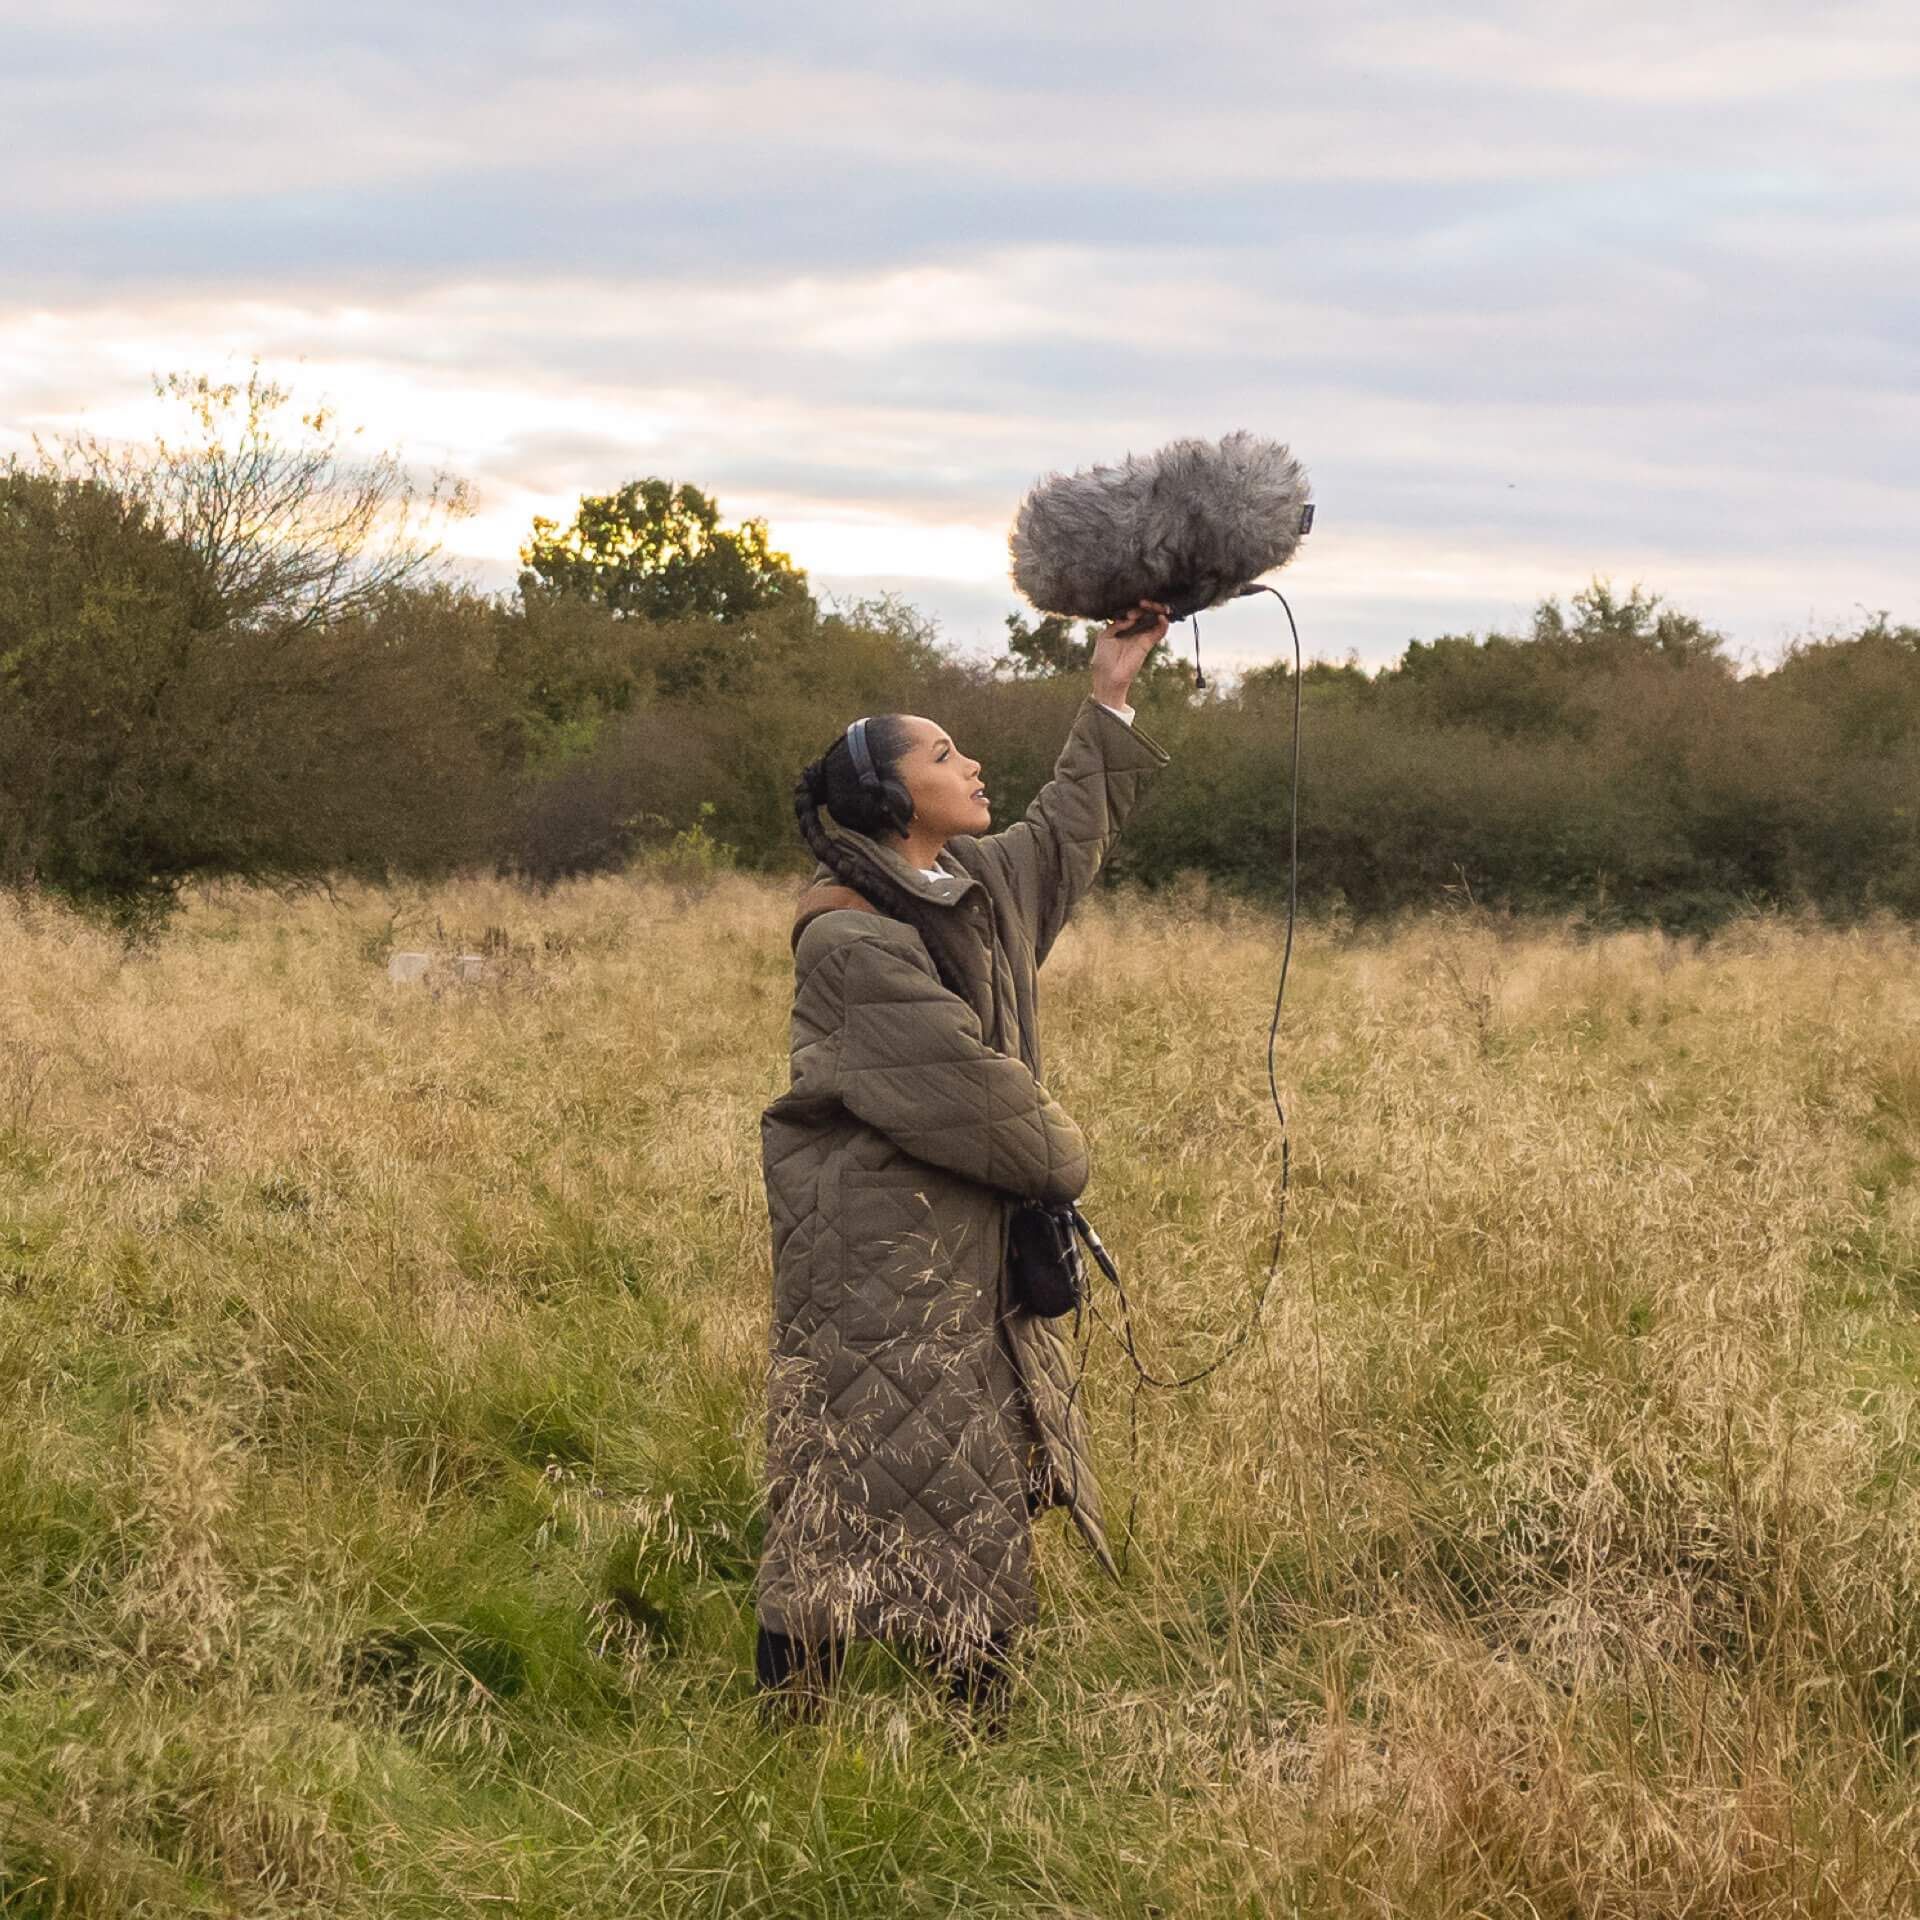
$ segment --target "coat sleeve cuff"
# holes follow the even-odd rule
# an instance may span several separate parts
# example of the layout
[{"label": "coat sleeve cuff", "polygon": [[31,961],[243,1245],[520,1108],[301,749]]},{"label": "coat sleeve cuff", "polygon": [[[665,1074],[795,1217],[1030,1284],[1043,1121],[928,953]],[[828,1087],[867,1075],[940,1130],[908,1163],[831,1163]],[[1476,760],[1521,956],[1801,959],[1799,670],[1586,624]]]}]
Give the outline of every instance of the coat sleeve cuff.
[{"label": "coat sleeve cuff", "polygon": [[1088,693],[1083,701],[1083,712],[1105,714],[1117,725],[1099,730],[1099,744],[1104,763],[1110,770],[1165,767],[1171,757],[1167,749],[1134,721],[1125,720],[1120,712]]}]

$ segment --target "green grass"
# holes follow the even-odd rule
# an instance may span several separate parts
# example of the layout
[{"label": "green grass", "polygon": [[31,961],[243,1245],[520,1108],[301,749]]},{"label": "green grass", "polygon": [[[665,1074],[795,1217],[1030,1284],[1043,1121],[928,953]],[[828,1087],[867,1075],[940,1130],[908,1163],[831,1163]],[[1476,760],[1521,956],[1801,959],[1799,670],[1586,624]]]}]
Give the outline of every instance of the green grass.
[{"label": "green grass", "polygon": [[[785,894],[734,876],[700,896],[602,880],[536,898],[489,885],[291,905],[241,893],[200,901],[153,951],[135,954],[45,908],[0,922],[0,1915],[1418,1915],[1887,1914],[1910,1906],[1920,1857],[1920,1469],[1920,945],[1903,930],[1742,921],[1707,945],[1452,917],[1365,939],[1304,931],[1277,1064],[1296,1130],[1292,1224],[1261,1337],[1199,1389],[1143,1401],[1135,1478],[1122,1356],[1097,1342],[1088,1391],[1110,1516],[1141,1506],[1127,1581],[1107,1582],[1056,1513],[1039,1526],[1041,1604],[1005,1739],[981,1742],[894,1649],[860,1648],[823,1723],[769,1729],[750,1685],[769,1257],[756,1114],[785,1083]],[[1263,1056],[1278,928],[1191,888],[1084,907],[1044,976],[1050,1082],[1095,1145],[1087,1210],[1123,1266],[1150,1363],[1182,1371],[1232,1333],[1265,1269],[1279,1159]],[[448,949],[508,929],[500,977],[443,993],[389,988],[380,955],[442,927]]]}]

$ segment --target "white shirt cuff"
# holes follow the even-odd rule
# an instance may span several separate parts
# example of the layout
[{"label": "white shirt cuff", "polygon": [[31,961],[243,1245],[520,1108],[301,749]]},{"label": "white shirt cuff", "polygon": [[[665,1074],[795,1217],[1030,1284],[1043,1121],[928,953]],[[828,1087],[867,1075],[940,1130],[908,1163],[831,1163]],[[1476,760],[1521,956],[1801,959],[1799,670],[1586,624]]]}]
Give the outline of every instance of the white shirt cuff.
[{"label": "white shirt cuff", "polygon": [[1136,710],[1132,704],[1117,707],[1109,703],[1095,699],[1097,704],[1103,706],[1109,711],[1114,713],[1130,726],[1133,724]]}]

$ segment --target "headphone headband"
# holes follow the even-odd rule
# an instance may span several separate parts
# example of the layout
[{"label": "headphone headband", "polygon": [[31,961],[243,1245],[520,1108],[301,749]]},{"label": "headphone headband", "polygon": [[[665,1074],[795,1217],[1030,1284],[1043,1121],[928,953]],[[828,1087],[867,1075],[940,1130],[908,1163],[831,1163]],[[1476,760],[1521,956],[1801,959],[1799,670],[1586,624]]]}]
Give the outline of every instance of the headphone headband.
[{"label": "headphone headband", "polygon": [[847,728],[848,745],[860,784],[864,789],[877,790],[881,784],[870,754],[866,739],[867,717],[860,717]]}]

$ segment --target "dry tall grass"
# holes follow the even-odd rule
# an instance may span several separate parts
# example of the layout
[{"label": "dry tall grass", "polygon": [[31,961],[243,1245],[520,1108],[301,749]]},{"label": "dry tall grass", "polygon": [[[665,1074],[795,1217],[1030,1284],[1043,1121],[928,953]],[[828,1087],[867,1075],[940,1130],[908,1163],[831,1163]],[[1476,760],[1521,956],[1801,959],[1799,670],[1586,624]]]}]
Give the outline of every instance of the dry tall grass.
[{"label": "dry tall grass", "polygon": [[[49,910],[3,910],[0,971],[0,1913],[1348,1915],[1885,1914],[1910,1908],[1920,1850],[1916,1308],[1920,1308],[1920,951],[1911,932],[1744,922],[1705,947],[1438,920],[1367,942],[1303,935],[1280,1045],[1296,1140],[1292,1227],[1262,1336],[1201,1389],[1142,1407],[1139,1535],[1124,1591],[1101,1577],[1056,1513],[1040,1529],[1044,1606],[1005,1743],[973,1745],[915,1673],[867,1649],[823,1726],[772,1735],[753,1712],[750,1600],[769,1272],[755,1116],[785,1081],[786,891],[729,877],[700,894],[605,880],[539,898],[484,884],[289,905],[246,893],[201,900],[155,951],[135,956]],[[1232,1329],[1267,1263],[1278,1155],[1264,1065],[1278,929],[1200,889],[1083,908],[1044,976],[1048,1080],[1095,1145],[1086,1210],[1122,1264],[1151,1360],[1191,1365]],[[1088,1388],[1111,1512],[1128,1499],[1126,1369],[1103,1337]],[[388,986],[389,946],[478,947],[491,933],[498,977],[437,992]]]}]

